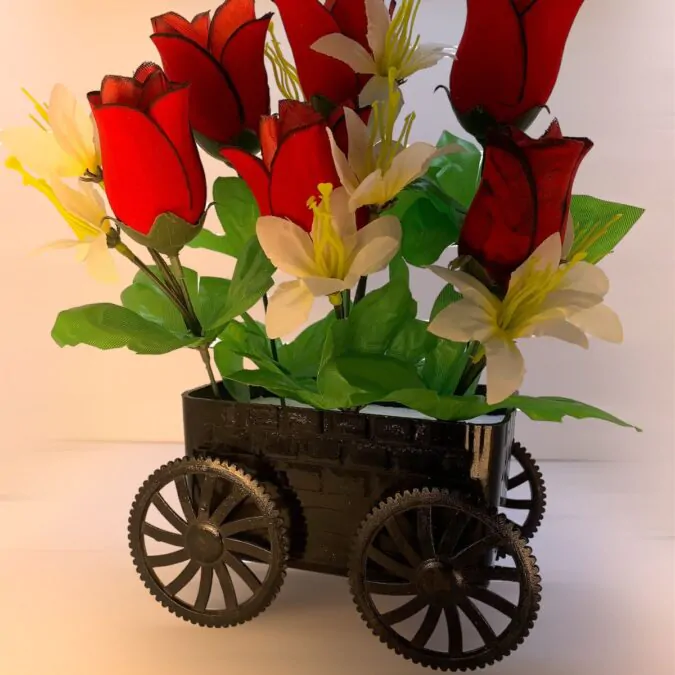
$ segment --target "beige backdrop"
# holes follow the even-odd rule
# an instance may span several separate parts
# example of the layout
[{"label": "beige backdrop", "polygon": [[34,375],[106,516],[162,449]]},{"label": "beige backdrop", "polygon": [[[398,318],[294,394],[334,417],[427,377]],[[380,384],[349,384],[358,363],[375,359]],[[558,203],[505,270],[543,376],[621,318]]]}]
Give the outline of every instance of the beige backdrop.
[{"label": "beige backdrop", "polygon": [[[624,456],[651,462],[672,452],[673,442],[673,195],[675,184],[673,116],[673,0],[587,0],[571,37],[561,77],[551,104],[567,135],[588,135],[597,146],[583,165],[575,191],[644,206],[648,213],[617,254],[605,262],[614,286],[608,301],[624,319],[626,338],[623,348],[594,344],[589,353],[547,339],[525,346],[530,373],[526,385],[528,393],[574,396],[606,408],[646,428],[642,435],[597,423],[567,423],[561,428],[522,422],[520,435],[539,456],[602,459]],[[59,309],[97,301],[115,301],[121,289],[95,285],[67,251],[32,257],[33,248],[66,235],[66,226],[42,198],[21,186],[17,175],[1,169],[0,186],[2,338],[0,408],[7,454],[54,439],[140,440],[175,441],[182,438],[180,392],[205,381],[197,355],[186,352],[163,357],[139,357],[126,352],[103,353],[86,348],[60,350],[50,339],[50,328]],[[0,127],[23,123],[29,106],[18,90],[22,86],[44,99],[55,81],[62,81],[82,95],[98,86],[104,73],[130,74],[141,61],[157,57],[151,41],[149,17],[172,8],[190,16],[206,6],[199,0],[21,0],[0,0]],[[435,141],[444,128],[459,131],[443,94],[433,95],[433,86],[447,82],[448,62],[413,79],[406,87],[407,99],[419,111],[414,137]],[[455,44],[461,34],[464,11],[463,0],[423,0],[420,26],[428,40]],[[230,261],[214,254],[187,251],[184,262],[209,274],[230,273]],[[415,290],[426,312],[438,286],[430,273],[415,273]],[[207,158],[207,169],[213,178],[224,168]],[[133,271],[120,264],[126,282]]]}]

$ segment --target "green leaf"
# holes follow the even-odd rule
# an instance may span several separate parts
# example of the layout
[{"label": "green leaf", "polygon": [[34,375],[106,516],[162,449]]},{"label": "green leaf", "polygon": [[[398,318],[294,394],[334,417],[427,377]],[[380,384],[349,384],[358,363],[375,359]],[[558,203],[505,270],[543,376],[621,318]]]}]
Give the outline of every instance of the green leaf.
[{"label": "green leaf", "polygon": [[308,327],[291,343],[282,345],[278,350],[279,362],[294,378],[316,378],[321,364],[324,346],[329,331],[336,320],[335,314],[331,313],[321,320]]},{"label": "green leaf", "polygon": [[246,246],[255,235],[256,224],[260,214],[258,205],[251,191],[243,179],[236,177],[221,177],[214,182],[213,195],[217,214],[224,232],[227,243],[228,254],[238,258],[244,251]]},{"label": "green leaf", "polygon": [[279,370],[279,366],[274,362],[269,341],[261,324],[246,316],[243,322],[231,321],[220,334],[218,345],[224,345],[221,349],[227,348],[233,354],[243,358],[249,358],[257,367],[275,370]]},{"label": "green leaf", "polygon": [[439,339],[428,332],[428,323],[418,319],[413,319],[404,324],[401,328],[395,335],[392,342],[387,351],[387,355],[398,360],[415,365],[419,364],[430,351],[434,349]]},{"label": "green leaf", "polygon": [[214,360],[222,378],[224,385],[235,401],[246,402],[250,402],[250,391],[247,385],[229,379],[230,375],[243,369],[243,357],[233,352],[226,343],[220,342],[214,348]]},{"label": "green leaf", "polygon": [[463,296],[456,290],[452,284],[446,285],[437,298],[434,304],[431,312],[430,319],[433,320],[442,310],[458,301],[462,299]]},{"label": "green leaf", "polygon": [[399,252],[392,260],[389,265],[389,277],[391,282],[394,282],[409,286],[410,280],[410,269],[404,258]]},{"label": "green leaf", "polygon": [[473,144],[445,131],[436,145],[440,148],[453,144],[458,144],[463,148],[464,152],[449,154],[437,158],[432,162],[429,173],[447,196],[455,200],[466,209],[470,206],[476,194],[480,176],[481,150]]},{"label": "green leaf", "polygon": [[229,290],[231,284],[230,280],[214,277],[201,277],[199,281],[197,299],[193,298],[196,313],[207,336],[215,338],[222,328],[223,324],[220,318],[227,309]]},{"label": "green leaf", "polygon": [[235,257],[234,249],[231,247],[229,238],[223,235],[218,235],[204,228],[195,239],[188,244],[189,247],[197,249],[205,249]]},{"label": "green leaf", "polygon": [[572,251],[572,255],[581,249],[587,252],[586,261],[594,265],[612,252],[618,244],[629,232],[644,213],[644,209],[605,201],[589,196],[577,195],[572,197],[571,212],[575,226],[575,243]]},{"label": "green leaf", "polygon": [[219,324],[224,324],[245,313],[253,307],[273,285],[272,275],[276,269],[265,255],[256,237],[252,237],[245,246],[243,251],[237,262],[228,293],[226,307],[216,319]]},{"label": "green leaf", "polygon": [[362,398],[361,404],[378,401],[392,390],[422,388],[424,386],[417,373],[414,365],[387,356],[354,354],[347,354],[336,359],[335,364],[339,372],[351,386],[361,390],[367,395]]},{"label": "green leaf", "polygon": [[385,354],[396,334],[405,323],[416,317],[417,309],[417,304],[413,299],[408,285],[398,282],[390,282],[381,288],[369,293],[354,307],[348,320],[348,342],[351,351],[363,353]]},{"label": "green leaf", "polygon": [[257,370],[242,370],[231,374],[230,379],[245,385],[264,388],[279,397],[297,401],[321,409],[325,407],[323,397],[315,391],[295,381],[283,373],[261,369]]},{"label": "green leaf", "polygon": [[122,305],[141,317],[170,331],[178,334],[186,332],[185,323],[179,311],[161,290],[143,273],[138,273],[131,285],[122,291],[121,296]]},{"label": "green leaf", "polygon": [[470,353],[466,343],[458,343],[447,340],[439,340],[431,353],[427,355],[421,374],[423,380],[428,388],[442,395],[450,395],[454,394],[470,357]]},{"label": "green leaf", "polygon": [[52,337],[59,346],[74,346],[85,344],[102,350],[119,349],[125,347],[138,354],[156,355],[169,353],[178,349],[196,345],[199,340],[185,334],[181,335],[173,333],[154,322],[146,319],[127,308],[108,303],[100,303],[69,309],[61,312],[58,316],[52,331]]}]

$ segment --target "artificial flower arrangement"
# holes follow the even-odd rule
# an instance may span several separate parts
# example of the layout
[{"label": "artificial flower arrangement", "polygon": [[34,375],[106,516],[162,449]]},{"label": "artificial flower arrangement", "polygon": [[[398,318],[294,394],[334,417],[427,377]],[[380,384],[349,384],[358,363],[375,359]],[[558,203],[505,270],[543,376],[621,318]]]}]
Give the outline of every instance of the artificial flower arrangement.
[{"label": "artificial flower arrangement", "polygon": [[[74,248],[93,276],[103,282],[116,279],[116,254],[139,269],[119,304],[100,303],[66,310],[59,315],[51,335],[60,346],[87,345],[157,355],[188,348],[200,355],[211,382],[200,398],[240,405],[275,395],[282,411],[295,407],[354,415],[374,404],[411,409],[422,419],[464,423],[492,412],[518,410],[536,421],[560,421],[567,416],[628,424],[590,405],[559,397],[532,397],[519,393],[526,370],[518,342],[543,335],[588,348],[588,336],[621,343],[621,322],[604,301],[610,286],[599,265],[643,214],[641,209],[572,193],[576,174],[593,142],[565,136],[556,119],[539,139],[526,134],[546,108],[559,73],[566,40],[583,0],[468,0],[467,24],[459,48],[423,43],[414,26],[422,0],[274,0],[293,54],[284,54],[270,14],[257,18],[254,0],[226,0],[212,15],[205,11],[190,21],[172,12],[152,19],[152,38],[163,64],[143,63],[131,77],[109,76],[88,96],[92,115],[60,84],[45,105],[35,100],[34,126],[1,131],[0,141],[8,152],[7,165],[52,202],[76,237],[51,244],[52,248]],[[439,110],[445,115],[449,103],[472,142],[445,131],[437,144],[410,142],[416,113],[403,114],[405,81],[446,58],[454,60],[449,87],[439,86]],[[478,667],[502,657],[514,645],[494,644],[471,609],[461,606],[485,638],[486,651],[470,656],[453,646],[454,611],[443,605],[451,637],[448,652],[434,658],[424,648],[442,612],[432,602],[420,633],[404,644],[378,623],[384,615],[361,610],[373,629],[406,657],[437,668]],[[217,571],[229,608],[221,615],[206,612],[211,583],[204,572],[195,606],[175,601],[176,582],[160,587],[138,547],[134,557],[149,588],[177,613],[208,625],[229,625],[251,617],[238,605],[229,607],[227,573]],[[203,277],[180,263],[184,247],[210,249],[237,260],[232,279]],[[429,317],[420,317],[409,284],[409,266],[424,268],[446,282]],[[213,487],[199,491],[200,504],[168,517],[180,533],[189,530],[199,508],[209,511]],[[216,179],[210,202],[199,148],[237,174]],[[231,552],[250,553],[251,543],[223,546],[222,558],[256,591]],[[194,572],[208,566],[195,552],[206,540],[203,528],[187,567]],[[267,63],[283,99],[272,113]],[[315,302],[327,307],[325,319],[305,328]],[[206,213],[214,207],[223,232],[204,228]],[[223,472],[223,465],[191,466],[192,473]],[[447,268],[436,263],[453,246],[458,254]],[[371,275],[386,270],[389,281],[374,288]],[[260,302],[265,308],[264,324],[249,314]],[[403,545],[403,559],[419,557]]]}]

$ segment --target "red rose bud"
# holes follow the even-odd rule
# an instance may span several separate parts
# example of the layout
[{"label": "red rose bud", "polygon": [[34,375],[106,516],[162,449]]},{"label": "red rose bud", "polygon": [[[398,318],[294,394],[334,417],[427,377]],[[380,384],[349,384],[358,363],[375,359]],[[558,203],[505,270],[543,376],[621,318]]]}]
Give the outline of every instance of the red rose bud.
[{"label": "red rose bud", "polygon": [[189,85],[171,83],[156,64],[143,64],[132,78],[112,76],[104,77],[100,90],[88,95],[99,134],[107,198],[116,216],[128,228],[142,235],[148,235],[159,215],[172,214],[192,225],[197,225],[204,211],[206,200],[206,184],[204,171],[189,123]]},{"label": "red rose bud", "polygon": [[506,286],[512,273],[547,239],[557,232],[564,241],[568,219],[574,180],[582,161],[594,144],[587,138],[564,138],[556,120],[542,138],[535,141],[514,127],[489,136],[485,149],[483,176],[478,192],[469,210],[460,234],[459,256],[470,256],[482,265],[495,282]]},{"label": "red rose bud", "polygon": [[165,71],[172,81],[191,83],[190,121],[196,132],[212,143],[223,144],[235,143],[245,130],[257,134],[260,117],[270,114],[270,95],[264,54],[266,37],[272,13],[256,20],[254,0],[227,0],[216,10],[211,20],[208,12],[198,14],[191,22],[172,12],[152,19],[154,33],[151,37],[161,56]]},{"label": "red rose bud", "polygon": [[467,131],[479,137],[484,136],[487,127],[495,124],[519,126],[523,131],[532,123],[542,108],[546,106],[557,80],[567,39],[583,0],[467,0],[468,10],[466,25],[451,72],[450,85],[450,100],[460,121]]},{"label": "red rose bud", "polygon": [[292,50],[301,86],[307,100],[310,101],[316,97],[327,99],[334,105],[340,105],[344,101],[357,99],[365,83],[349,66],[342,62],[314,51],[311,47],[321,38],[330,34],[341,33],[358,42],[366,49],[370,49],[368,45],[365,0],[329,0],[325,5],[318,0],[273,0],[277,6]]},{"label": "red rose bud", "polygon": [[274,215],[290,219],[310,232],[313,220],[313,213],[308,207],[308,202],[311,197],[319,198],[318,184],[331,183],[336,189],[341,183],[334,164],[325,119],[307,104],[296,101],[282,101],[279,106],[279,114],[263,118],[260,127],[262,159],[238,148],[223,148],[220,154],[237,172],[248,185],[257,200],[262,215]]}]

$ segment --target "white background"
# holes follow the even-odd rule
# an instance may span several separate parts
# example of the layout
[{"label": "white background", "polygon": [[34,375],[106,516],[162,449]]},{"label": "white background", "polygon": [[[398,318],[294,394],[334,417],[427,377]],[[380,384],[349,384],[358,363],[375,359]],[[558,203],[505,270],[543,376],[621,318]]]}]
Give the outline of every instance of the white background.
[{"label": "white background", "polygon": [[[524,345],[529,369],[525,392],[576,397],[604,408],[646,429],[642,435],[596,422],[566,422],[562,427],[521,421],[519,434],[539,457],[593,459],[634,458],[644,465],[673,455],[673,295],[674,231],[673,5],[670,0],[587,0],[571,35],[560,79],[550,105],[567,135],[589,136],[597,145],[582,166],[575,191],[646,207],[647,214],[604,266],[614,285],[608,300],[624,320],[626,339],[621,348],[596,342],[588,352],[547,339]],[[127,352],[102,353],[88,348],[60,349],[51,341],[50,330],[59,309],[91,302],[117,300],[121,287],[97,286],[66,251],[33,257],[34,248],[68,233],[48,202],[21,185],[18,175],[0,170],[0,221],[4,235],[0,249],[2,330],[0,410],[9,452],[46,439],[179,441],[182,434],[180,392],[205,381],[201,363],[194,352],[160,357],[139,357]],[[53,82],[62,81],[82,95],[98,86],[105,73],[130,74],[141,61],[158,57],[149,38],[151,17],[168,9],[166,0],[102,0],[2,1],[0,17],[0,126],[23,124],[30,107],[18,90],[23,85],[40,98],[47,98]],[[433,94],[434,86],[447,82],[449,62],[413,78],[406,87],[407,103],[418,111],[414,137],[435,142],[443,129],[460,132],[443,93]],[[462,0],[423,0],[419,26],[426,40],[456,44],[461,34],[465,12]],[[184,262],[207,274],[230,274],[230,260],[215,254],[188,250]],[[413,275],[422,313],[428,312],[439,285],[431,274],[420,271]],[[170,7],[189,16],[204,8],[202,1],[178,0]],[[212,179],[226,168],[207,157],[207,169]],[[133,272],[119,260],[125,283]],[[262,14],[272,3],[258,2]],[[658,472],[665,482],[670,472]]]}]

